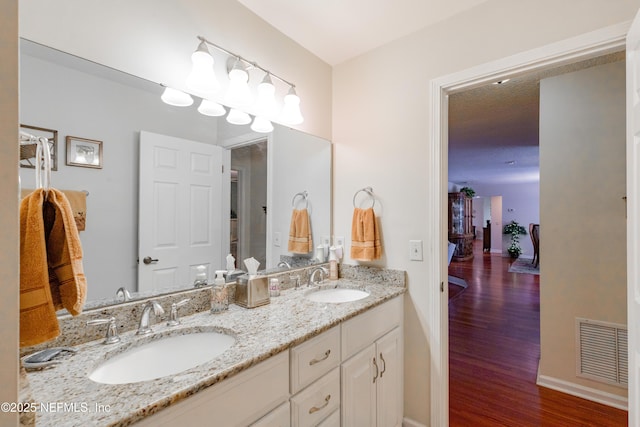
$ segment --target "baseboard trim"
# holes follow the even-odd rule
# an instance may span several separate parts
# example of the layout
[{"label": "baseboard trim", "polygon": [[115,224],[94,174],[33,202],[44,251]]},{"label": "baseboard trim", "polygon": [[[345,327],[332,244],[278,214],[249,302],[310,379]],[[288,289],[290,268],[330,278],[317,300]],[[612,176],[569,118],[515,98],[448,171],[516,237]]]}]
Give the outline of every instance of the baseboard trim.
[{"label": "baseboard trim", "polygon": [[402,427],[428,427],[424,424],[422,424],[416,421],[405,417],[403,420]]},{"label": "baseboard trim", "polygon": [[548,388],[599,403],[609,406],[628,411],[628,399],[624,397],[595,389],[574,383],[543,375],[538,374],[536,384],[540,386]]}]

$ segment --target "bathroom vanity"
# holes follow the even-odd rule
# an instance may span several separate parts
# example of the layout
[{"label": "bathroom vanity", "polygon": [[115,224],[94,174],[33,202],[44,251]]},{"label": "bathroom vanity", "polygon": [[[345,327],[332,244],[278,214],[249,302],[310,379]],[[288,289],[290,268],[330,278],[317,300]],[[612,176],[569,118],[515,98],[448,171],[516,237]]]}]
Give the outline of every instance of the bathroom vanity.
[{"label": "bathroom vanity", "polygon": [[320,303],[311,301],[308,287],[286,290],[268,305],[248,310],[232,304],[226,313],[213,315],[207,311],[183,317],[179,326],[169,327],[165,321],[153,325],[153,336],[179,335],[211,330],[222,331],[235,337],[235,343],[222,354],[194,368],[152,380],[121,384],[101,384],[87,378],[96,367],[120,351],[139,344],[140,337],[132,331],[121,334],[121,343],[107,346],[100,340],[77,345],[77,353],[68,357],[55,367],[27,375],[33,403],[52,402],[77,403],[82,411],[38,412],[37,426],[106,425],[201,425],[205,422],[228,426],[302,426],[319,425],[328,426],[349,425],[392,426],[402,424],[402,330],[404,285],[341,278],[332,284],[363,289],[370,295],[357,301],[341,303]]}]

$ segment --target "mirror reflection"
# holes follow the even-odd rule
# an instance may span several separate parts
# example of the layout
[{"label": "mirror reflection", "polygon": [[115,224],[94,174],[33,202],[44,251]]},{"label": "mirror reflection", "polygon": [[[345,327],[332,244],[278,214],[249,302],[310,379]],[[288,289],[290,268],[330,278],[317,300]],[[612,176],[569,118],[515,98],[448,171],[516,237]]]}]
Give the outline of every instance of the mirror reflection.
[{"label": "mirror reflection", "polygon": [[[84,252],[83,264],[88,283],[88,307],[116,302],[116,290],[123,288],[135,297],[172,291],[193,286],[199,266],[205,265],[208,282],[212,282],[217,270],[226,269],[228,254],[234,254],[237,268],[243,269],[242,260],[252,256],[261,262],[261,269],[275,268],[284,256],[291,256],[287,249],[293,195],[307,190],[313,240],[318,243],[330,233],[331,145],[326,140],[278,125],[270,134],[253,133],[248,127],[228,124],[225,119],[200,115],[195,107],[174,107],[161,102],[162,86],[25,40],[21,40],[20,79],[20,120],[22,124],[56,130],[58,167],[52,174],[52,185],[57,189],[87,192],[85,228],[80,234]],[[183,155],[190,160],[186,163],[199,180],[181,188],[172,178],[161,174]],[[77,149],[96,147],[101,143],[101,169],[77,160]],[[21,189],[33,189],[35,182],[34,169],[20,168]],[[177,255],[171,253],[178,246],[186,250]],[[68,152],[67,138],[76,142]],[[299,255],[311,259],[314,253]],[[177,263],[166,261],[175,255]],[[145,143],[154,148],[146,152]],[[66,159],[75,153],[73,162]]]}]

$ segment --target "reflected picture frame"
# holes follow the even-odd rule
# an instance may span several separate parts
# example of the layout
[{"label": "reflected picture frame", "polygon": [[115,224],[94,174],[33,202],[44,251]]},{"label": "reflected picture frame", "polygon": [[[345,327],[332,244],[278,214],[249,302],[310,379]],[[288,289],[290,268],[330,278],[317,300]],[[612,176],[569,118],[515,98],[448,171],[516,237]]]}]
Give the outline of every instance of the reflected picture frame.
[{"label": "reflected picture frame", "polygon": [[100,169],[103,167],[103,142],[101,141],[78,137],[72,136],[66,136],[66,165],[73,166]]},{"label": "reflected picture frame", "polygon": [[[22,124],[20,124],[20,130],[37,137],[46,137],[50,145],[51,161],[51,171],[57,171],[57,149],[58,131],[41,127]],[[20,146],[20,160],[19,165],[23,168],[30,168],[35,169],[36,144],[25,144]]]}]

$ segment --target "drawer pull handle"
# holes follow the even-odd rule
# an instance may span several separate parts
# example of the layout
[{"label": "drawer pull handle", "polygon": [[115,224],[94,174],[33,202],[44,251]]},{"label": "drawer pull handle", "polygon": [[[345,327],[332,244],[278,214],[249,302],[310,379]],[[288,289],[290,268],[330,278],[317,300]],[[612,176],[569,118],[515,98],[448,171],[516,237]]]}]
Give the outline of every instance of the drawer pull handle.
[{"label": "drawer pull handle", "polygon": [[312,366],[322,361],[327,359],[329,356],[331,351],[332,350],[328,349],[321,358],[316,358],[312,359],[309,363],[310,366]]},{"label": "drawer pull handle", "polygon": [[376,359],[374,356],[372,360],[375,367],[376,368],[375,375],[373,378],[373,382],[375,385],[376,379],[377,379],[379,374],[379,370]]},{"label": "drawer pull handle", "polygon": [[386,362],[383,357],[383,355],[384,354],[380,353],[380,358],[383,363],[383,367],[382,370],[380,374],[380,378],[382,378],[384,373],[386,372]]},{"label": "drawer pull handle", "polygon": [[317,407],[315,406],[310,409],[309,410],[309,414],[312,414],[328,406],[331,396],[330,394],[325,397],[324,405],[323,403],[322,405]]}]

